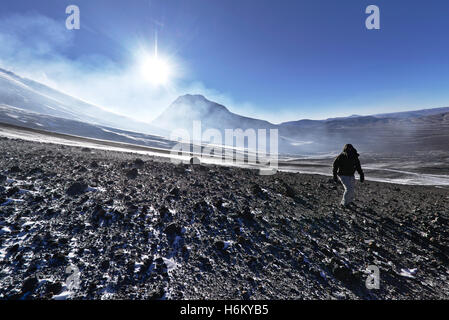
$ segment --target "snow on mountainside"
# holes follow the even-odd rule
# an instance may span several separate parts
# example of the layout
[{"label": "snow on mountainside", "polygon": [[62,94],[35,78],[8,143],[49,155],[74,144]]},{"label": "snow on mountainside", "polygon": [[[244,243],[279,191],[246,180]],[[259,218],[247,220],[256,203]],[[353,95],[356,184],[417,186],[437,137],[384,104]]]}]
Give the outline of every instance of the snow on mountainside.
[{"label": "snow on mountainside", "polygon": [[408,111],[392,113],[379,114],[373,115],[376,117],[401,118],[403,119],[412,118],[416,118],[426,116],[439,115],[437,114],[449,113],[449,107],[443,107],[441,108],[437,108],[427,109]]},{"label": "snow on mountainside", "polygon": [[181,128],[192,130],[192,123],[195,119],[200,121],[204,130],[211,128],[220,130],[240,128],[244,130],[250,128],[255,129],[262,128],[266,129],[275,128],[275,125],[265,121],[242,116],[231,112],[224,106],[211,101],[200,95],[185,95],[180,97],[175,101],[157,118],[153,122],[153,124],[172,129]]},{"label": "snow on mountainside", "polygon": [[51,132],[96,139],[133,144],[156,148],[169,149],[175,145],[175,142],[163,138],[159,136],[145,134],[127,131],[122,130],[80,121],[45,115],[1,104],[0,105],[0,124],[3,123],[23,127]]},{"label": "snow on mountainside", "polygon": [[[225,129],[255,129],[266,129],[267,143],[270,139],[270,129],[278,129],[278,149],[280,153],[293,155],[338,152],[345,143],[355,144],[361,151],[384,152],[410,152],[436,150],[445,151],[449,149],[447,142],[449,135],[449,108],[440,108],[366,116],[354,116],[319,120],[302,120],[283,123],[278,125],[262,120],[242,116],[231,112],[224,106],[209,100],[201,95],[187,95],[181,96],[150,124],[141,123],[125,117],[117,115],[57,91],[37,82],[19,77],[13,73],[0,69],[0,121],[7,123],[56,132],[103,139],[111,139],[122,142],[125,136],[128,142],[139,141],[137,132],[155,134],[168,137],[170,132],[176,129],[184,129],[192,133],[194,120],[200,120],[203,133],[208,129],[217,129],[223,134]],[[104,127],[116,132],[110,136],[105,137]],[[125,133],[116,134],[121,130],[127,130]],[[228,144],[225,140],[221,143]]]},{"label": "snow on mountainside", "polygon": [[222,132],[226,129],[278,129],[279,133],[279,152],[287,154],[301,154],[331,152],[337,152],[345,143],[353,143],[360,147],[360,151],[387,152],[395,151],[402,152],[414,152],[418,150],[444,150],[448,148],[444,142],[449,136],[449,128],[444,114],[449,112],[449,108],[440,108],[367,116],[352,115],[348,117],[332,118],[324,120],[302,120],[283,123],[276,125],[266,121],[245,117],[232,113],[224,106],[208,100],[203,95],[185,95],[180,97],[167,108],[153,123],[171,130],[180,128],[192,132],[193,120],[200,120],[203,132],[208,129],[217,129]]},{"label": "snow on mountainside", "polygon": [[2,104],[21,109],[46,115],[85,122],[128,130],[137,131],[145,133],[160,134],[165,134],[165,131],[154,127],[149,124],[139,122],[129,118],[113,113],[60,92],[35,81],[23,78],[13,73],[0,68],[0,104]]}]

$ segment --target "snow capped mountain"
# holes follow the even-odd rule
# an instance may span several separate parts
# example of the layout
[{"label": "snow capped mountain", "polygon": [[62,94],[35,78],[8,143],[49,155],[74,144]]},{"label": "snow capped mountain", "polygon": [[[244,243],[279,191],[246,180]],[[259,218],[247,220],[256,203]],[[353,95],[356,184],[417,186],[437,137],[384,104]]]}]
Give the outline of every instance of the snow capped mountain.
[{"label": "snow capped mountain", "polygon": [[182,128],[191,131],[193,121],[197,120],[201,121],[202,129],[217,129],[221,131],[228,129],[235,129],[239,128],[245,130],[249,128],[256,129],[267,129],[274,128],[277,126],[265,121],[242,116],[231,112],[224,106],[211,101],[200,95],[192,95],[188,94],[180,97],[175,101],[157,118],[153,122],[153,124],[171,130]]},{"label": "snow capped mountain", "polygon": [[151,124],[142,123],[129,118],[118,115],[65,94],[32,80],[23,78],[11,72],[0,69],[0,122],[54,132],[132,143],[150,145],[153,139],[159,147],[173,145],[159,136],[168,137],[174,129],[183,129],[192,133],[194,120],[200,120],[203,134],[207,129],[217,129],[223,134],[226,129],[256,130],[265,128],[269,140],[270,129],[278,129],[278,149],[280,153],[291,154],[338,152],[344,144],[349,143],[357,145],[361,151],[385,152],[390,151],[410,152],[430,150],[448,150],[447,139],[449,135],[449,108],[440,108],[366,116],[353,115],[348,117],[332,118],[324,120],[303,120],[287,122],[276,125],[266,121],[242,116],[231,112],[224,106],[209,100],[201,95],[183,95],[178,98]]},{"label": "snow capped mountain", "polygon": [[60,92],[35,81],[23,78],[11,72],[0,68],[0,104],[41,114],[100,125],[109,126],[122,129],[137,131],[145,133],[164,134],[163,130],[154,127],[149,124],[138,122],[132,119],[111,112]]},{"label": "snow capped mountain", "polygon": [[449,108],[440,108],[366,116],[353,115],[348,117],[332,118],[324,120],[303,120],[287,122],[276,125],[266,121],[241,116],[231,112],[224,106],[211,101],[200,95],[185,95],[180,97],[169,106],[153,123],[169,130],[182,129],[192,132],[193,120],[200,120],[203,132],[208,129],[217,129],[222,132],[226,129],[255,129],[278,129],[279,143],[279,149],[280,153],[294,154],[324,152],[338,152],[345,143],[352,143],[358,145],[361,150],[380,152],[389,152],[393,150],[404,152],[420,150],[426,150],[430,148],[446,149],[441,139],[449,136],[449,127],[447,123],[447,117],[441,116],[448,112]]}]

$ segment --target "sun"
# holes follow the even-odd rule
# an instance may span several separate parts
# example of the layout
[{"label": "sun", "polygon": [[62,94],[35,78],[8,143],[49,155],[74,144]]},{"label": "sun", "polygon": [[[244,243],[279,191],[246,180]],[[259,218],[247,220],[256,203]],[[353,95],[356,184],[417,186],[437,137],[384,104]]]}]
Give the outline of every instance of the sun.
[{"label": "sun", "polygon": [[150,82],[154,85],[159,86],[166,85],[170,82],[172,75],[172,68],[169,62],[165,59],[156,55],[152,56],[148,56],[144,58],[141,67],[141,72],[144,78]]}]

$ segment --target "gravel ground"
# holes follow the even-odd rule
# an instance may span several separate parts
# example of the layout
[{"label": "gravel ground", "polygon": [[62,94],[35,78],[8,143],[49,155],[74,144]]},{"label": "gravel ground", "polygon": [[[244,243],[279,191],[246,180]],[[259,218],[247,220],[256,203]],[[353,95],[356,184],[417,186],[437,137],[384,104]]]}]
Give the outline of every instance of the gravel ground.
[{"label": "gravel ground", "polygon": [[[0,299],[449,299],[449,195],[446,189],[434,187],[407,186],[372,182],[358,183],[356,208],[348,209],[340,208],[339,203],[343,189],[325,176],[285,173],[278,173],[272,176],[260,176],[256,170],[187,164],[176,165],[158,158],[132,154],[0,138]],[[380,289],[368,290],[365,285],[369,264],[380,268]]]}]

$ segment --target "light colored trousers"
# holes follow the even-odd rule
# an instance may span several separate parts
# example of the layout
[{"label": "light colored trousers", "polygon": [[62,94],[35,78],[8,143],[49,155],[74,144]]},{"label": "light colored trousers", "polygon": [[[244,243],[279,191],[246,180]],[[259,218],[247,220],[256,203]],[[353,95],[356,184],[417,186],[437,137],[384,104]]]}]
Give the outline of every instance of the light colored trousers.
[{"label": "light colored trousers", "polygon": [[355,193],[354,189],[355,187],[355,177],[353,176],[339,176],[339,178],[343,185],[345,190],[341,203],[343,205],[347,205],[352,202],[354,201]]}]

